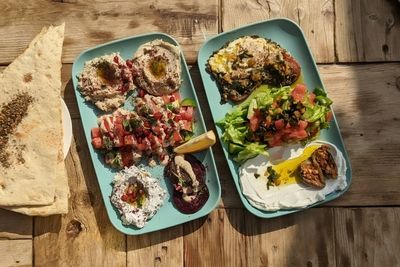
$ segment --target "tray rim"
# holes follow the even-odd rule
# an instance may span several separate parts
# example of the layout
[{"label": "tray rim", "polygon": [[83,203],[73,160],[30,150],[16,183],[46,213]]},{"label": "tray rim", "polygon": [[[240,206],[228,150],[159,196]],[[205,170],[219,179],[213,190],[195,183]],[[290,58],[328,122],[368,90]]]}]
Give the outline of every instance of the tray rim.
[{"label": "tray rim", "polygon": [[[166,37],[166,39],[170,39],[179,49],[181,54],[181,61],[184,63],[182,67],[187,74],[189,84],[192,89],[194,97],[198,104],[198,118],[197,123],[201,123],[204,129],[207,131],[207,129],[201,109],[200,103],[190,73],[183,51],[178,41],[174,37],[162,32],[155,31],[153,32],[129,36],[114,40],[91,47],[84,50],[77,56],[76,56],[72,65],[71,76],[79,112],[81,115],[81,105],[78,101],[78,97],[80,93],[77,89],[76,78],[73,74],[78,73],[76,69],[78,64],[77,63],[84,55],[94,50],[101,49],[101,48],[111,46],[117,43],[143,38],[151,36],[155,36],[154,40],[161,36]],[[200,216],[195,216],[199,211],[190,215],[194,216],[189,219],[190,220],[178,221],[171,225],[148,231],[142,231],[138,233],[136,231],[144,230],[146,226],[139,229],[135,229],[128,226],[124,226],[116,225],[114,221],[111,219],[112,215],[105,204],[106,200],[103,196],[103,191],[97,174],[98,170],[94,166],[94,159],[90,150],[90,146],[85,133],[85,137],[96,178],[107,215],[108,218],[113,227],[120,232],[127,235],[131,235],[135,236],[163,230],[195,220],[206,216],[216,209],[221,200],[221,184],[214,156],[211,147],[204,151],[209,154],[215,174],[217,188],[215,189],[217,192],[216,200],[211,207]],[[81,122],[84,130],[84,122],[81,117]],[[120,220],[120,215],[116,214],[118,220]]]},{"label": "tray rim", "polygon": [[[287,215],[305,210],[317,206],[323,205],[338,198],[348,191],[352,183],[352,168],[350,159],[336,117],[334,110],[332,108],[333,119],[332,121],[335,125],[338,131],[338,137],[343,147],[343,151],[342,152],[346,161],[348,176],[346,174],[346,179],[348,183],[345,189],[328,194],[325,199],[301,208],[283,209],[276,211],[265,211],[252,206],[242,192],[240,186],[240,180],[236,182],[230,167],[229,168],[234,183],[241,201],[245,208],[251,213],[257,217],[266,219],[270,219]],[[299,25],[294,21],[285,17],[278,17],[276,18],[268,19],[243,25],[239,27],[226,31],[222,32],[207,39],[201,46],[198,53],[197,62],[199,68],[201,79],[203,83],[203,87],[206,88],[205,84],[205,80],[203,76],[204,71],[203,68],[205,67],[200,65],[202,52],[212,40],[218,39],[224,36],[260,25],[261,24],[267,24],[273,22],[283,22],[288,23],[298,31],[302,40],[307,48],[307,52],[312,60],[312,65],[316,71],[316,75],[321,83],[322,89],[326,92],[324,83],[321,77],[314,57],[303,31]],[[226,145],[220,138],[218,131],[217,132],[218,138],[222,147],[226,162],[232,161],[228,156]],[[216,128],[218,128],[212,115],[213,120]],[[207,102],[208,100],[208,95],[206,90]],[[211,110],[211,104],[209,103],[210,108]]]}]

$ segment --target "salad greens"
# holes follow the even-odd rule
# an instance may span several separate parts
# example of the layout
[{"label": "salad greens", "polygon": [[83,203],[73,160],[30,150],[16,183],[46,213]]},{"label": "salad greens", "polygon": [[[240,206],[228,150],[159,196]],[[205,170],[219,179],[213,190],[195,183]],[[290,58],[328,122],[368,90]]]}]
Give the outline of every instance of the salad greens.
[{"label": "salad greens", "polygon": [[315,139],[321,129],[325,129],[329,127],[329,121],[331,114],[330,105],[333,103],[322,89],[316,88],[313,93],[308,92],[304,85],[299,84],[294,87],[287,86],[279,88],[271,88],[265,85],[261,86],[257,89],[242,103],[226,114],[224,118],[216,123],[223,130],[222,140],[227,144],[229,153],[232,155],[234,160],[240,163],[250,158],[260,155],[268,155],[267,148],[280,145],[287,143],[294,143],[298,142],[305,143]]}]

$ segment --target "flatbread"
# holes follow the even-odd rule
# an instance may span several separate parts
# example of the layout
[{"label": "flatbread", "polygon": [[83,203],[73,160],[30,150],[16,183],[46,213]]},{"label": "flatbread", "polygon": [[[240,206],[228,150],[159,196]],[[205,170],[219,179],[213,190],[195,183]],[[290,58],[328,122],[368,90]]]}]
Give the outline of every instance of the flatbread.
[{"label": "flatbread", "polygon": [[15,206],[1,207],[1,208],[9,210],[31,216],[47,216],[55,214],[64,214],[68,213],[68,201],[70,193],[69,190],[67,173],[65,167],[64,160],[60,160],[57,165],[55,184],[55,192],[54,201],[51,205],[37,206]]},{"label": "flatbread", "polygon": [[[7,150],[10,154],[10,160],[11,166],[7,167],[0,164],[0,206],[31,205],[48,205],[53,203],[55,198],[55,179],[58,167],[58,153],[61,149],[61,110],[60,99],[61,81],[61,62],[62,46],[64,35],[64,24],[56,27],[51,26],[42,30],[40,34],[35,37],[25,52],[6,68],[0,76],[0,106],[5,106],[19,95],[25,93],[34,98],[28,108],[27,114],[18,125],[7,144]],[[16,151],[22,156],[23,161],[19,160]]]}]

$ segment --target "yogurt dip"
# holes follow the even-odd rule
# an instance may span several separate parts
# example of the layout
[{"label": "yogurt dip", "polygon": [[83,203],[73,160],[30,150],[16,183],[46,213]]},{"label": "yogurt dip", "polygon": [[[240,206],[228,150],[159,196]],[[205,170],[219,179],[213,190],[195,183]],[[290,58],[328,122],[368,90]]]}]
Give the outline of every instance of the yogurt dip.
[{"label": "yogurt dip", "polygon": [[[340,150],[333,144],[319,141],[310,143],[305,148],[298,145],[294,145],[282,147],[276,147],[269,150],[270,156],[267,158],[261,155],[248,160],[241,166],[239,171],[241,188],[244,195],[253,206],[261,210],[270,211],[275,211],[283,209],[302,208],[325,199],[327,195],[335,191],[343,190],[347,187],[346,174],[347,167],[346,162]],[[323,144],[328,145],[332,155],[337,165],[338,175],[336,179],[326,179],[325,187],[321,189],[316,189],[310,186],[303,184],[300,179],[288,178],[283,177],[278,179],[280,185],[274,186],[267,186],[268,181],[266,173],[269,166],[276,168],[280,163],[300,157],[307,151],[311,152]]]},{"label": "yogurt dip", "polygon": [[143,228],[148,220],[150,220],[157,212],[163,204],[167,192],[161,187],[159,181],[155,178],[151,177],[151,174],[135,166],[130,167],[125,169],[115,175],[113,182],[113,189],[111,199],[112,204],[118,209],[121,216],[122,223],[125,225],[133,225],[139,228]]}]

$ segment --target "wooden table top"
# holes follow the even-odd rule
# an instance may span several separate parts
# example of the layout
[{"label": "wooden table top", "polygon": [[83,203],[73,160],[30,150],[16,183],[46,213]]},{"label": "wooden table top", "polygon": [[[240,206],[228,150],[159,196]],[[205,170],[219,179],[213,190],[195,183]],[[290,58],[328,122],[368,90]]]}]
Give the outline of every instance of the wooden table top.
[{"label": "wooden table top", "polygon": [[[2,0],[0,4],[0,64],[2,69],[20,54],[43,26],[66,22],[62,74],[65,100],[72,116],[74,139],[66,161],[71,191],[69,214],[42,218],[32,218],[0,209],[0,266],[274,266],[400,266],[400,143],[400,6],[397,1],[381,0],[295,0],[258,1],[250,0],[188,0],[138,1],[28,0],[24,1]],[[222,186],[222,199],[219,207],[206,217],[168,229],[139,236],[126,236],[114,229],[108,220],[88,151],[71,81],[71,63],[82,50],[118,38],[155,31],[165,32],[175,37],[182,46],[186,59],[191,66],[191,73],[208,129],[215,129],[196,62],[198,49],[206,38],[248,23],[281,16],[287,17],[297,22],[302,27],[316,60],[328,93],[334,102],[333,106],[350,158],[353,170],[353,181],[348,192],[338,199],[320,207],[274,219],[259,219],[250,214],[242,205],[228,169],[219,143],[213,149]]]}]

